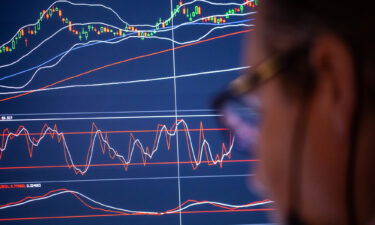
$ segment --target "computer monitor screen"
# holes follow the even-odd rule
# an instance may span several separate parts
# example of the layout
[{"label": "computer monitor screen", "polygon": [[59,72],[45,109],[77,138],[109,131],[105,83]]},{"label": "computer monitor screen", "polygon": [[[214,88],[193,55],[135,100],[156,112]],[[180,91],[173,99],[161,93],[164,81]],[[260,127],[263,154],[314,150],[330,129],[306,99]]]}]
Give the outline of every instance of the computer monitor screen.
[{"label": "computer monitor screen", "polygon": [[0,151],[0,224],[90,224],[105,225],[129,224],[133,225],[160,224],[196,225],[201,224],[262,224],[267,222],[267,213],[273,210],[272,202],[250,192],[247,185],[254,175],[249,168],[259,163],[257,159],[239,151],[235,136],[217,121],[222,115],[211,108],[212,100],[226,85],[249,67],[242,59],[244,37],[252,32],[258,1],[225,0],[110,0],[46,0],[40,1],[2,0],[1,4],[0,25],[0,126],[1,133]]}]

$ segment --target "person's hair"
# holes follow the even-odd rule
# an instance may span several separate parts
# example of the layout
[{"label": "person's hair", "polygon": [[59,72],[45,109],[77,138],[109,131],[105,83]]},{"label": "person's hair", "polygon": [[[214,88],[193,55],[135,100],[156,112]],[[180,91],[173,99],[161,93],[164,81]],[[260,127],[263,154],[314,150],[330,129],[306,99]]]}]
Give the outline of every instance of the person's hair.
[{"label": "person's hair", "polygon": [[[370,2],[360,2],[341,0],[318,1],[314,0],[263,0],[264,28],[264,42],[269,53],[281,52],[309,43],[318,35],[322,33],[329,33],[335,35],[343,40],[348,46],[353,56],[356,73],[362,76],[360,85],[364,92],[363,96],[367,106],[375,110],[375,101],[373,101],[375,94],[375,39],[374,35],[375,21],[375,17]],[[283,78],[283,82],[285,89],[293,94],[297,91],[304,94],[313,88],[314,78],[305,66],[302,65],[287,73]]]}]

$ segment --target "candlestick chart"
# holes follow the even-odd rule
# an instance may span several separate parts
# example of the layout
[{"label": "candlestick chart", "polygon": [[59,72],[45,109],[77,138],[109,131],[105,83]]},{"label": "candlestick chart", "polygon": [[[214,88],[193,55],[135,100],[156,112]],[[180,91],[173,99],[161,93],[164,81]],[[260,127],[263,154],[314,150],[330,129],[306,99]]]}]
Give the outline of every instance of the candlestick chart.
[{"label": "candlestick chart", "polygon": [[210,107],[213,99],[228,83],[250,67],[242,59],[245,37],[253,33],[258,0],[224,0],[116,1],[22,1],[2,1],[0,43],[0,224],[249,224],[267,223],[267,213],[274,210],[272,201],[249,191],[246,184],[254,178],[250,168],[260,163],[256,158],[239,153],[237,140],[232,132],[217,122],[222,115]]}]

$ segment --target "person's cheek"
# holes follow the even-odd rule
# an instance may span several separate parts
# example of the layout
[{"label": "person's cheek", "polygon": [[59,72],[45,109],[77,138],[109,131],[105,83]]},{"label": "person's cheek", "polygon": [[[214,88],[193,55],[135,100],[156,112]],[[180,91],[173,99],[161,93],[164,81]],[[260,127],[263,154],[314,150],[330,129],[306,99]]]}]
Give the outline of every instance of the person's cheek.
[{"label": "person's cheek", "polygon": [[290,153],[290,143],[294,116],[291,109],[292,106],[283,100],[283,97],[276,82],[271,82],[264,86],[261,97],[263,108],[263,114],[260,126],[259,141],[256,150],[256,156],[260,161],[257,165],[255,172],[256,173],[254,181],[251,181],[252,185],[259,188],[260,187],[266,193],[268,197],[281,202],[285,202],[286,198],[288,169],[288,165]]},{"label": "person's cheek", "polygon": [[274,176],[272,171],[275,164],[271,161],[273,161],[271,151],[272,153],[272,142],[266,142],[271,139],[269,137],[273,134],[270,134],[269,129],[266,128],[269,120],[266,115],[263,119],[263,123],[260,129],[259,141],[256,150],[256,156],[260,161],[255,168],[255,178],[252,182],[257,191],[263,194],[273,192],[267,187],[271,187],[273,182],[272,181]]}]

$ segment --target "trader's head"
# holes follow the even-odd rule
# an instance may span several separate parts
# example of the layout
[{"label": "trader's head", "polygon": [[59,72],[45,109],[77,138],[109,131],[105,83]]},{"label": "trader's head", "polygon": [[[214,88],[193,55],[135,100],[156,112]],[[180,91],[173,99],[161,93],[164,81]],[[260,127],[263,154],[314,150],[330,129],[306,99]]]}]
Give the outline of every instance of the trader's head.
[{"label": "trader's head", "polygon": [[256,151],[261,162],[257,169],[258,178],[268,194],[275,202],[282,219],[289,222],[313,224],[346,224],[354,221],[362,225],[375,219],[375,92],[375,76],[374,19],[370,5],[364,2],[333,0],[323,2],[314,0],[299,1],[285,0],[262,0],[258,9],[255,32],[251,33],[247,53],[249,57],[248,62],[252,67],[253,72],[234,82],[232,86],[249,99],[256,98],[260,104],[261,117],[259,135]]}]

